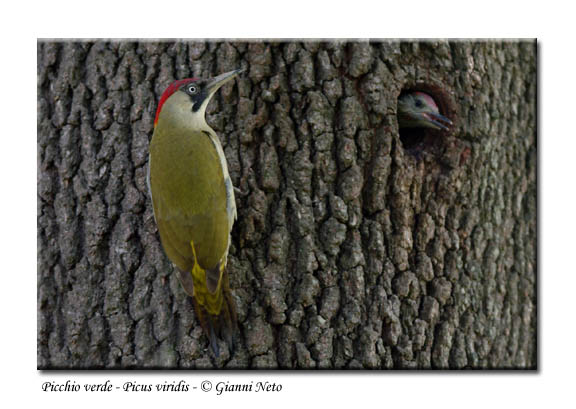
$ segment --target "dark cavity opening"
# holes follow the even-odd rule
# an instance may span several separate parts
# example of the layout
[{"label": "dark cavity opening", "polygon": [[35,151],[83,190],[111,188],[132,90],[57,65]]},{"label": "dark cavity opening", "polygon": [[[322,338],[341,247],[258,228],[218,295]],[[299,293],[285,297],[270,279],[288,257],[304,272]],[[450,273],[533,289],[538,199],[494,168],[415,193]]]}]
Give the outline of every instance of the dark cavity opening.
[{"label": "dark cavity opening", "polygon": [[399,131],[400,136],[400,140],[404,149],[410,151],[417,151],[422,150],[425,146],[425,140],[428,144],[431,140],[427,136],[428,131],[422,128],[400,128]]}]

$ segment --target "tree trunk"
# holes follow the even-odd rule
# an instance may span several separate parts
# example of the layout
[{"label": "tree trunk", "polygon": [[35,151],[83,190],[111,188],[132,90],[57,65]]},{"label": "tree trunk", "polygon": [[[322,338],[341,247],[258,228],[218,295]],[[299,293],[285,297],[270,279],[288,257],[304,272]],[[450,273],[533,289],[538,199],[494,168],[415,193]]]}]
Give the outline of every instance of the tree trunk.
[{"label": "tree trunk", "polygon": [[[536,176],[536,42],[397,42],[38,42],[38,368],[537,368],[536,257],[537,201]],[[208,77],[241,67],[248,71],[217,94],[207,109],[207,120],[221,138],[233,183],[243,192],[237,195],[238,219],[233,229],[228,268],[241,331],[234,352],[224,348],[217,360],[210,352],[207,340],[159,242],[146,183],[148,149],[158,97],[172,80],[193,76]],[[427,91],[455,124],[449,132],[398,130],[396,109],[399,93],[412,90]]]}]

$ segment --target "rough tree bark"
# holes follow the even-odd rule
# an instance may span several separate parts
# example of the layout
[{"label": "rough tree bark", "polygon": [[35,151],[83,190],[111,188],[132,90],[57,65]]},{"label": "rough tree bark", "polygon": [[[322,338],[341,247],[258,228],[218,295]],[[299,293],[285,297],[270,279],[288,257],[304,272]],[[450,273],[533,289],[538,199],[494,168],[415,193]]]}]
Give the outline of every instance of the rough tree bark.
[{"label": "rough tree bark", "polygon": [[[37,361],[40,368],[535,368],[537,364],[536,285],[536,47],[534,42],[367,42],[40,42],[38,48],[38,333]],[[239,316],[240,330],[236,351],[214,359],[193,312],[191,301],[180,287],[159,242],[146,185],[147,152],[158,96],[172,80],[192,76],[207,77],[243,66],[248,72],[219,92],[208,108],[207,120],[221,137],[233,182],[245,195],[238,195],[238,219],[234,227],[228,267]],[[397,98],[402,91],[417,89],[431,93],[456,126],[449,132],[399,133],[396,116]]]}]

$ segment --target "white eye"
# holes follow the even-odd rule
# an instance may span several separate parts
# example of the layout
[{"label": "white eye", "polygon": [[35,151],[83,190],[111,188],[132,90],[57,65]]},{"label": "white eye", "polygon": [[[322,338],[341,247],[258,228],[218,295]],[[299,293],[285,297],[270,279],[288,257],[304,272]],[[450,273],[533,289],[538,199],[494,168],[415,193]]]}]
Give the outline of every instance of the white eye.
[{"label": "white eye", "polygon": [[188,88],[188,93],[192,94],[193,95],[197,93],[198,91],[198,87],[195,85],[189,85]]}]

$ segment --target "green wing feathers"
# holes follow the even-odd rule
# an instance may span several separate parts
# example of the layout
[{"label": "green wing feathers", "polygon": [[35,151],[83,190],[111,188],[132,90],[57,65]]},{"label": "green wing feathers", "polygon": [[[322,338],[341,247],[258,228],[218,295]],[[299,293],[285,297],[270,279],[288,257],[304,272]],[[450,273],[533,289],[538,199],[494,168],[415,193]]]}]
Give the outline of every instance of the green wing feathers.
[{"label": "green wing feathers", "polygon": [[[187,293],[193,296],[196,312],[205,331],[211,340],[212,348],[217,356],[216,336],[231,338],[235,324],[235,314],[225,269],[229,244],[231,223],[228,215],[225,177],[217,150],[208,132],[182,130],[164,127],[162,132],[155,132],[150,147],[150,185],[155,217],[163,246],[168,257],[180,270],[180,281]],[[155,165],[162,162],[162,168]]]}]

